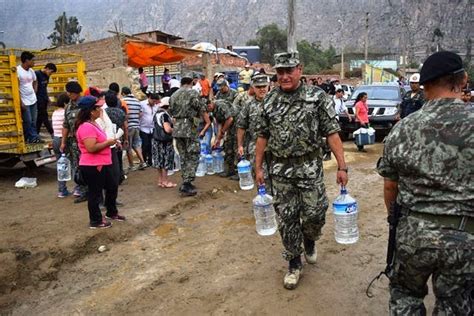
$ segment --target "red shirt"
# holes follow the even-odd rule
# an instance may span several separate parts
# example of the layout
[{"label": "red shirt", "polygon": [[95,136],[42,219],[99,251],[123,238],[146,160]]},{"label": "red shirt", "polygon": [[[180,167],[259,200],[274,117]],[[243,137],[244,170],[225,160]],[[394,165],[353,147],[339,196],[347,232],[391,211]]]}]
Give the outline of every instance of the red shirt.
[{"label": "red shirt", "polygon": [[[359,122],[365,124],[369,123],[368,112],[368,108],[367,103],[362,101],[358,101],[355,105],[355,107],[358,113],[358,116],[356,116],[356,122]],[[360,121],[359,119],[360,117]]]}]

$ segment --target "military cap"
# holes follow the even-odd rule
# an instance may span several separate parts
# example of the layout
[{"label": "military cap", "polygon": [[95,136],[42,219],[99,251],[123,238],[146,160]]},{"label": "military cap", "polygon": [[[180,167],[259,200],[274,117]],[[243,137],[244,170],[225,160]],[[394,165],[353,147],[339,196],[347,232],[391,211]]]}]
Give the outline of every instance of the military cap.
[{"label": "military cap", "polygon": [[181,79],[188,78],[193,79],[193,75],[191,74],[184,74],[181,78]]},{"label": "military cap", "polygon": [[255,87],[261,86],[265,86],[269,85],[269,80],[268,76],[264,75],[256,75],[252,77],[252,86],[257,86]]},{"label": "military cap", "polygon": [[460,56],[452,52],[446,51],[437,52],[428,57],[424,63],[420,72],[420,84],[423,84],[429,81],[442,77],[446,75],[458,73],[464,71],[462,60]]},{"label": "military cap", "polygon": [[295,67],[300,64],[298,52],[286,52],[284,53],[279,53],[274,55],[275,64],[273,68],[290,68]]},{"label": "military cap", "polygon": [[78,94],[82,92],[83,90],[79,83],[76,81],[71,81],[67,83],[66,82],[65,88],[67,92],[72,93],[76,93]]},{"label": "military cap", "polygon": [[219,79],[216,83],[218,87],[219,86],[220,87],[226,85],[224,86],[228,86],[229,85],[227,81],[228,80],[223,79]]}]

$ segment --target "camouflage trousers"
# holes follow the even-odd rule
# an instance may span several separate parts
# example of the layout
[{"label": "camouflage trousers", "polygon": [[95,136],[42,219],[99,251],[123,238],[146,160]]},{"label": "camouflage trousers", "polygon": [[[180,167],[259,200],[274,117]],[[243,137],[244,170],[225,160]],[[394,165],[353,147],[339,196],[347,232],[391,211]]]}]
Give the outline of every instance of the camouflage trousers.
[{"label": "camouflage trousers", "polygon": [[397,243],[393,269],[390,274],[390,315],[426,315],[426,310],[422,300],[428,293],[427,280],[432,277],[433,290],[436,297],[433,315],[473,315],[474,311],[474,235],[453,229],[442,228],[435,223],[410,216],[404,216],[400,220],[397,230]]},{"label": "camouflage trousers", "polygon": [[199,162],[200,146],[199,142],[197,137],[195,138],[175,138],[176,144],[177,149],[180,156],[181,162],[181,171],[183,183],[188,182],[194,181],[195,177],[196,170]]},{"label": "camouflage trousers", "polygon": [[328,207],[328,201],[322,179],[289,179],[272,175],[272,179],[274,198],[274,204],[278,220],[278,226],[284,248],[283,256],[285,260],[290,260],[301,255],[304,250],[302,246],[303,240],[306,239],[317,241],[320,237],[322,228],[325,223],[325,218]]},{"label": "camouflage trousers", "polygon": [[[74,175],[77,169],[78,170],[79,169],[80,151],[75,137],[68,137],[66,141],[66,149],[68,157],[70,158],[72,170],[72,175]],[[80,192],[81,196],[87,194],[87,186],[79,185],[76,184],[74,190]]]},{"label": "camouflage trousers", "polygon": [[236,155],[237,151],[236,128],[234,123],[226,133],[224,144],[224,151],[225,155],[224,160],[224,169],[227,173],[231,172],[235,172],[236,168],[237,159]]}]

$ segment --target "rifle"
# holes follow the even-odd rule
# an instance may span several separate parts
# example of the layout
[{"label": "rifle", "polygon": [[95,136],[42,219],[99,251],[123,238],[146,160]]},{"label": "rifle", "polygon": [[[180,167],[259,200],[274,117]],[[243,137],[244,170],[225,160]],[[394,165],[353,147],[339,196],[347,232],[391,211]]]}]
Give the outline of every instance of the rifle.
[{"label": "rifle", "polygon": [[370,293],[370,289],[374,282],[379,279],[383,275],[389,277],[389,273],[393,270],[394,258],[396,247],[396,234],[397,228],[401,214],[401,207],[398,203],[394,202],[391,207],[387,220],[389,224],[389,234],[387,250],[386,265],[385,270],[379,273],[369,284],[366,291],[366,295],[370,298],[374,296]]}]

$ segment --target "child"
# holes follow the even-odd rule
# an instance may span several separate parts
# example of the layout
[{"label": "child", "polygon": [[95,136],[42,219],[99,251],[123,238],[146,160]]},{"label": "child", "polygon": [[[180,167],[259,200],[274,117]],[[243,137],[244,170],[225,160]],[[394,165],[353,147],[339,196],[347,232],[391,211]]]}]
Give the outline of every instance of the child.
[{"label": "child", "polygon": [[[57,109],[53,112],[52,116],[53,136],[53,147],[56,158],[59,159],[61,155],[60,147],[62,139],[62,131],[63,123],[65,115],[65,108],[64,110],[65,105],[69,103],[69,98],[66,93],[64,93],[59,95],[56,103]],[[66,185],[66,181],[58,181],[58,193],[56,197],[61,198],[67,197],[70,193],[67,189]]]}]

